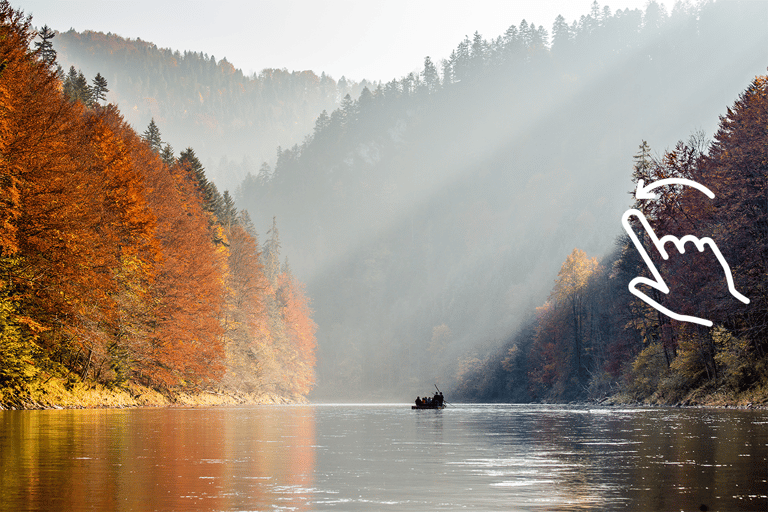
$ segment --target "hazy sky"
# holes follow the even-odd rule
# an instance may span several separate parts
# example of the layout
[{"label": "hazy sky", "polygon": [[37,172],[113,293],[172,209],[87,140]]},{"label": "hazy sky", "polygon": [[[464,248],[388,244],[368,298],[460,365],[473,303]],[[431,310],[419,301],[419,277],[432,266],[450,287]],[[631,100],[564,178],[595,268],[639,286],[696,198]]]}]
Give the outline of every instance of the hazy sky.
[{"label": "hazy sky", "polygon": [[[555,17],[561,13],[569,23],[590,11],[592,0],[522,0],[490,1],[414,0],[355,1],[259,0],[253,1],[147,0],[10,0],[13,6],[33,15],[33,22],[38,28],[46,24],[59,32],[70,29],[109,32],[153,42],[160,47],[204,52],[219,59],[225,58],[248,74],[272,67],[302,70],[324,71],[336,79],[344,75],[348,78],[390,81],[421,68],[426,55],[436,62],[447,57],[464,36],[479,31],[487,40],[501,35],[511,24],[519,25],[521,20],[545,26],[550,32]],[[644,8],[648,0],[617,0],[603,3],[612,9]]]}]

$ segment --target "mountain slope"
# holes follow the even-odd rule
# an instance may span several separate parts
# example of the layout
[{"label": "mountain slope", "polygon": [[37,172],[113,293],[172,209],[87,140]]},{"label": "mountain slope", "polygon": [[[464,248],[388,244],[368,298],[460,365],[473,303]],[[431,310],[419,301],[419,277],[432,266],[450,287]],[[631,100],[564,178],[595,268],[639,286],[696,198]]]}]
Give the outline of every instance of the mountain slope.
[{"label": "mountain slope", "polygon": [[317,75],[311,71],[288,71],[284,69],[266,69],[252,76],[246,76],[225,58],[220,60],[202,53],[174,51],[158,47],[150,42],[91,31],[81,33],[72,30],[55,35],[53,41],[59,64],[66,70],[73,65],[90,78],[100,72],[109,83],[108,101],[117,104],[137,131],[142,132],[153,117],[164,137],[178,152],[191,145],[208,166],[210,173],[221,189],[234,188],[250,168],[255,172],[262,161],[273,161],[277,146],[288,146],[300,141],[310,131],[316,117],[324,110],[333,110],[346,93],[358,94],[364,84],[357,84],[342,78],[338,82],[325,74]]},{"label": "mountain slope", "polygon": [[551,47],[545,30],[524,21],[490,42],[476,35],[461,42],[436,77],[430,60],[422,73],[362,93],[358,100],[346,99],[331,116],[318,118],[312,137],[280,154],[274,173],[248,177],[237,196],[260,221],[275,214],[291,235],[282,240],[295,270],[308,279],[318,325],[318,397],[346,395],[406,398],[434,382],[450,384],[463,363],[500,344],[545,297],[563,259],[577,246],[596,256],[608,252],[620,227],[619,218],[629,201],[631,158],[642,139],[661,149],[699,129],[712,134],[718,114],[764,66],[768,42],[762,28],[768,20],[763,6],[746,1],[677,7],[668,15],[654,2],[644,12],[595,9],[574,25],[555,20]]}]

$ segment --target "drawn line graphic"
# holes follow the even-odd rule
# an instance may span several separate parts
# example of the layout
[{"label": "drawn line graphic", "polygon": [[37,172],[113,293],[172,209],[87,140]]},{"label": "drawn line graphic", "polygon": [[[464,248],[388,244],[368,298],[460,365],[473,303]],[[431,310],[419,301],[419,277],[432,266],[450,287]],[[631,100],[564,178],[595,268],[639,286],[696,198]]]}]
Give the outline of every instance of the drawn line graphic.
[{"label": "drawn line graphic", "polygon": [[663,186],[670,185],[680,185],[689,186],[697,189],[707,195],[711,199],[715,198],[715,194],[705,186],[691,180],[680,178],[667,178],[656,181],[650,184],[646,187],[644,187],[644,180],[639,179],[637,183],[637,187],[635,195],[636,199],[640,200],[647,199],[654,199],[657,197],[650,193],[653,189]]},{"label": "drawn line graphic", "polygon": [[678,314],[661,305],[636,288],[638,284],[647,285],[665,294],[669,293],[670,289],[666,284],[629,223],[629,218],[633,216],[637,218],[643,226],[652,242],[665,261],[669,258],[664,246],[667,242],[672,242],[681,254],[685,253],[685,243],[692,242],[699,251],[703,252],[706,246],[710,247],[724,271],[730,293],[743,303],[747,304],[751,301],[736,290],[730,268],[714,241],[708,237],[700,239],[692,235],[687,235],[680,239],[671,235],[667,235],[659,239],[655,234],[643,213],[635,209],[631,209],[626,211],[622,217],[622,225],[646,264],[654,279],[650,279],[643,277],[635,277],[628,285],[629,291],[634,295],[662,313],[676,320],[694,323],[710,327],[714,322],[698,317]]}]

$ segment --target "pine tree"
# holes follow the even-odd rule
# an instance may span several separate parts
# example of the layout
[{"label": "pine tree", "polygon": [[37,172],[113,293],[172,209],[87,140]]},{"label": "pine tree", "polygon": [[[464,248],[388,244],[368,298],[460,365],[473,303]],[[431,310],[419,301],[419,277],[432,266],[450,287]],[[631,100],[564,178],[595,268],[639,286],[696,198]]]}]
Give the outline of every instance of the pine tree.
[{"label": "pine tree", "polygon": [[176,157],[175,159],[173,147],[170,144],[166,143],[161,153],[160,152],[160,157],[164,164],[170,167],[176,162]]},{"label": "pine tree", "polygon": [[205,174],[205,170],[191,146],[180,154],[178,162],[185,171],[188,178],[193,184],[203,202],[203,209],[207,212],[217,216],[222,210],[222,197],[214,183],[209,181]]},{"label": "pine tree", "polygon": [[106,93],[109,92],[107,80],[98,72],[96,76],[93,80],[92,95],[93,101],[98,103],[100,101],[106,101]]},{"label": "pine tree", "polygon": [[343,123],[346,128],[348,126],[355,122],[357,116],[355,104],[354,100],[351,98],[350,94],[346,94],[342,100],[339,109],[342,114]]},{"label": "pine tree", "polygon": [[476,75],[484,66],[486,62],[487,44],[480,34],[477,30],[474,34],[470,50],[470,64],[472,71],[472,73]]},{"label": "pine tree", "polygon": [[276,288],[278,277],[280,273],[280,246],[279,233],[276,222],[276,217],[273,217],[273,223],[272,227],[266,234],[270,236],[264,245],[264,249],[262,253],[262,263],[264,267],[264,273],[271,285]]},{"label": "pine tree", "polygon": [[[634,163],[632,176],[632,180],[635,184],[640,180],[644,181],[646,185],[654,179],[652,177],[653,161],[651,153],[651,149],[647,141],[643,140],[639,148],[640,152],[634,155]],[[640,207],[645,204],[645,201],[636,200],[635,207]],[[629,193],[634,194],[634,190]]]},{"label": "pine tree", "polygon": [[453,71],[451,61],[444,58],[441,62],[443,73],[443,77],[442,79],[444,86],[453,83]]},{"label": "pine tree", "polygon": [[314,129],[313,134],[313,139],[317,140],[325,129],[330,123],[330,119],[328,115],[326,110],[323,110],[316,120]]},{"label": "pine tree", "polygon": [[257,177],[257,181],[260,186],[266,186],[270,179],[272,175],[272,171],[270,166],[267,162],[263,162],[259,170]]},{"label": "pine tree", "polygon": [[562,15],[558,15],[553,24],[552,35],[553,33],[552,48],[553,53],[560,55],[568,49],[570,45],[571,36],[569,27]]},{"label": "pine tree", "polygon": [[71,66],[68,73],[64,78],[63,89],[65,96],[72,102],[79,101],[86,105],[90,104],[92,93],[82,72],[77,70],[74,66]]},{"label": "pine tree", "polygon": [[439,75],[437,69],[431,60],[429,56],[426,56],[424,63],[424,70],[422,71],[422,75],[424,80],[424,84],[429,92],[433,92],[439,88]]},{"label": "pine tree", "polygon": [[233,224],[237,224],[238,213],[234,200],[228,191],[224,191],[222,198],[222,215],[219,219],[222,224],[226,227]]},{"label": "pine tree", "polygon": [[46,24],[38,34],[42,40],[35,43],[36,51],[44,63],[52,67],[55,63],[57,54],[53,47],[52,39],[55,37],[55,33]]},{"label": "pine tree", "polygon": [[93,92],[88,84],[87,80],[81,70],[78,73],[75,82],[74,89],[76,92],[76,99],[80,101],[85,105],[90,105],[92,101],[93,96]]},{"label": "pine tree", "polygon": [[146,141],[154,153],[159,154],[162,149],[162,141],[160,132],[153,118],[152,118],[148,126],[146,131],[142,135],[143,139]]}]

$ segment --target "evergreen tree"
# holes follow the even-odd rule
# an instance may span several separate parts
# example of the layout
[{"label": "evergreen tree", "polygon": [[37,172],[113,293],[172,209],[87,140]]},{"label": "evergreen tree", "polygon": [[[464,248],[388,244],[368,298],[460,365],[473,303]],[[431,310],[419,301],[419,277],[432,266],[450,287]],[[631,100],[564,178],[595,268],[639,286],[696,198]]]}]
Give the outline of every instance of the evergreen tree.
[{"label": "evergreen tree", "polygon": [[286,256],[284,260],[284,262],[281,269],[281,273],[285,274],[290,277],[292,278],[292,274],[291,267],[290,268],[288,257]]},{"label": "evergreen tree", "polygon": [[458,81],[466,80],[469,76],[470,49],[471,43],[467,36],[463,41],[459,43],[454,53],[451,54],[452,67],[454,71],[454,78]]},{"label": "evergreen tree", "polygon": [[162,149],[162,141],[160,132],[153,118],[152,118],[146,130],[142,135],[143,138],[148,144],[154,153],[159,154]]},{"label": "evergreen tree", "polygon": [[264,274],[275,289],[277,286],[277,281],[281,270],[280,259],[280,246],[279,233],[276,222],[276,217],[273,217],[273,223],[272,227],[267,233],[269,239],[265,242],[262,254],[262,263],[264,267]]},{"label": "evergreen tree", "polygon": [[222,217],[218,220],[226,227],[232,224],[237,224],[238,212],[236,208],[234,200],[228,191],[224,191],[222,198]]},{"label": "evergreen tree", "polygon": [[356,120],[356,113],[355,102],[351,98],[350,94],[346,94],[341,103],[339,109],[342,113],[344,126],[348,126]]},{"label": "evergreen tree", "polygon": [[93,102],[106,101],[106,93],[110,91],[107,87],[107,80],[98,72],[96,76],[93,80],[92,95]]},{"label": "evergreen tree", "polygon": [[179,163],[186,172],[189,180],[190,178],[203,202],[203,207],[205,211],[217,216],[222,212],[222,197],[214,183],[210,182],[205,175],[205,170],[202,164],[191,147],[189,147],[179,155]]},{"label": "evergreen tree", "polygon": [[441,62],[443,73],[443,82],[444,86],[453,83],[453,71],[451,61],[444,58]]},{"label": "evergreen tree", "polygon": [[440,84],[439,81],[439,75],[436,67],[431,60],[429,56],[426,56],[424,63],[424,70],[422,71],[422,75],[426,89],[430,92],[432,92],[438,89]]},{"label": "evergreen tree", "polygon": [[565,51],[570,45],[570,40],[571,36],[569,27],[562,15],[558,15],[553,24],[552,35],[553,33],[552,48],[553,53],[560,54]]},{"label": "evergreen tree", "polygon": [[[640,152],[633,156],[634,162],[632,177],[633,182],[636,183],[640,180],[643,180],[647,184],[652,181],[652,177],[653,159],[651,153],[651,149],[647,141],[643,140],[639,148]],[[645,202],[636,200],[635,207],[641,206]]]},{"label": "evergreen tree", "polygon": [[256,231],[251,218],[247,210],[241,210],[237,215],[237,222],[254,240],[258,240],[257,232]]},{"label": "evergreen tree", "polygon": [[161,160],[168,166],[171,167],[176,161],[174,154],[174,150],[170,144],[166,143],[160,155]]},{"label": "evergreen tree", "polygon": [[266,186],[270,179],[272,174],[271,168],[267,162],[263,162],[259,170],[257,177],[257,181],[260,186]]},{"label": "evergreen tree", "polygon": [[38,34],[42,40],[35,43],[36,51],[44,63],[50,66],[55,64],[57,54],[53,47],[52,39],[55,37],[55,33],[46,24]]},{"label": "evergreen tree", "polygon": [[314,129],[313,134],[313,139],[318,140],[324,130],[329,126],[330,122],[330,118],[328,115],[326,110],[323,110],[316,120]]},{"label": "evergreen tree", "polygon": [[487,49],[487,44],[478,31],[476,31],[473,36],[471,47],[470,60],[471,72],[474,76],[481,71],[485,64]]},{"label": "evergreen tree", "polygon": [[74,66],[71,66],[69,71],[64,80],[63,89],[65,95],[71,102],[79,101],[86,105],[90,105],[92,97],[92,92],[82,71],[76,70]]},{"label": "evergreen tree", "polygon": [[533,38],[531,29],[525,19],[520,22],[519,35],[523,47],[527,49],[531,47]]}]

